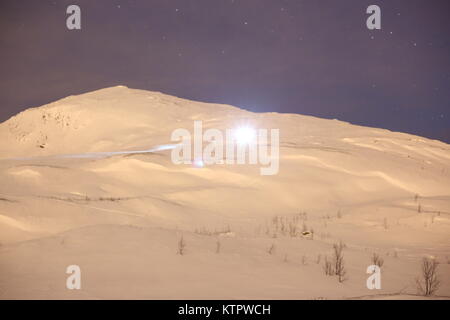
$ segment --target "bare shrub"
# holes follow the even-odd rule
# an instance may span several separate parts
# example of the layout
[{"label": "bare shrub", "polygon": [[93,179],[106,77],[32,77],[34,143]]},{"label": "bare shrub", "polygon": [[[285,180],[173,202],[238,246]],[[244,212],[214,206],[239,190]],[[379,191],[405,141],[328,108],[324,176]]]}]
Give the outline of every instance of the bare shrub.
[{"label": "bare shrub", "polygon": [[219,254],[220,253],[221,245],[220,240],[217,240],[216,243],[216,254]]},{"label": "bare shrub", "polygon": [[338,219],[342,218],[342,215],[340,210],[338,210],[337,213],[337,217]]},{"label": "bare shrub", "polygon": [[178,242],[178,249],[177,253],[181,255],[183,255],[185,251],[186,244],[183,238],[183,237],[182,235]]},{"label": "bare shrub", "polygon": [[434,294],[438,290],[440,283],[438,279],[437,274],[438,262],[434,259],[424,257],[422,261],[421,270],[421,276],[416,279],[417,288],[420,294],[426,296],[430,296]]},{"label": "bare shrub", "polygon": [[372,264],[375,265],[376,265],[381,268],[382,267],[384,263],[384,259],[377,253],[373,253],[372,258]]},{"label": "bare shrub", "polygon": [[276,216],[272,219],[272,223],[274,228],[274,232],[277,232],[279,227],[278,225],[279,223],[279,218],[280,217]]},{"label": "bare shrub", "polygon": [[[305,222],[307,219],[307,213],[303,212],[292,216],[274,216],[270,221],[266,228],[265,232],[267,236],[274,238],[282,237],[286,236],[291,237],[296,237],[301,236],[302,229],[303,228],[303,231],[307,231],[307,227]],[[299,226],[300,221],[302,221],[302,228]]]},{"label": "bare shrub", "polygon": [[284,236],[286,234],[287,228],[285,222],[285,218],[281,217],[280,220],[280,233]]},{"label": "bare shrub", "polygon": [[325,273],[325,275],[329,276],[334,275],[333,264],[329,260],[327,256],[325,256],[324,260],[324,264],[323,268]]},{"label": "bare shrub", "polygon": [[272,244],[267,250],[268,254],[269,254],[271,255],[275,253],[275,244]]},{"label": "bare shrub", "polygon": [[345,279],[346,272],[345,268],[344,263],[343,249],[345,248],[345,244],[341,242],[333,244],[333,261],[334,269],[335,273],[338,277],[339,282],[343,282]]},{"label": "bare shrub", "polygon": [[197,229],[194,230],[194,233],[201,235],[210,236],[219,236],[223,234],[226,234],[231,232],[231,229],[229,225],[225,227],[220,229],[214,229],[214,231],[206,228],[207,227],[204,227]]}]

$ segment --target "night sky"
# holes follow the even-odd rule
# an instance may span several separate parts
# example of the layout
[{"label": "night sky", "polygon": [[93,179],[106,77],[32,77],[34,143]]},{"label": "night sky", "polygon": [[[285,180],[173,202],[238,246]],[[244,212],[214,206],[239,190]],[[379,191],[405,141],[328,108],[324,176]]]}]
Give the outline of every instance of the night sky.
[{"label": "night sky", "polygon": [[[68,96],[120,84],[130,87],[162,92],[193,100],[224,103],[259,112],[267,111],[297,113],[347,121],[352,123],[411,133],[450,142],[450,1],[446,0],[339,0],[150,0],[122,1],[106,0],[36,1],[0,0],[0,122],[25,109],[44,104]],[[81,7],[81,30],[68,30],[66,26],[66,7],[75,3]],[[368,30],[366,26],[366,8],[372,4],[381,6],[381,30]]]}]

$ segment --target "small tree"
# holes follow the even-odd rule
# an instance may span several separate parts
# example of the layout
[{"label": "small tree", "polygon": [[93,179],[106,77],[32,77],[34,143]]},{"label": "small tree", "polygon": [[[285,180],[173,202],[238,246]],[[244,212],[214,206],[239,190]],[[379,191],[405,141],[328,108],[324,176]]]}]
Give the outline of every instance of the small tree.
[{"label": "small tree", "polygon": [[323,268],[325,273],[325,275],[329,276],[334,275],[333,265],[332,264],[330,260],[329,262],[328,256],[325,256],[324,259],[324,264]]},{"label": "small tree", "polygon": [[275,253],[275,244],[272,244],[267,250],[268,254],[269,254],[271,255]]},{"label": "small tree", "polygon": [[346,272],[345,268],[344,263],[343,249],[345,248],[345,244],[341,242],[340,242],[333,245],[333,254],[334,254],[333,258],[334,270],[336,276],[337,274],[339,282],[343,282],[345,279]]},{"label": "small tree", "polygon": [[216,254],[219,254],[220,252],[221,247],[221,243],[220,240],[217,240],[216,243]]},{"label": "small tree", "polygon": [[439,288],[440,282],[438,279],[437,274],[438,262],[434,259],[424,257],[422,261],[421,272],[421,279],[419,278],[416,279],[416,282],[419,293],[425,296],[430,296],[434,294],[437,290]]},{"label": "small tree", "polygon": [[378,254],[377,253],[373,253],[372,260],[372,264],[375,265],[376,265],[381,268],[382,267],[384,263],[384,259]]},{"label": "small tree", "polygon": [[182,235],[178,242],[178,249],[177,253],[181,255],[185,254],[184,253],[185,248],[186,244],[183,238],[183,237]]}]

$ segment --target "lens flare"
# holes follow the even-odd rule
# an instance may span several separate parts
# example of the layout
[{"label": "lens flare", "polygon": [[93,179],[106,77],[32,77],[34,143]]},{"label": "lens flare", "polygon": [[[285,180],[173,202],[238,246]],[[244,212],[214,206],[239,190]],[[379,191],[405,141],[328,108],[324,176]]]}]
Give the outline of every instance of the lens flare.
[{"label": "lens flare", "polygon": [[254,142],[256,138],[256,132],[253,128],[247,127],[241,127],[237,129],[236,129],[234,133],[234,136],[238,144],[249,144]]},{"label": "lens flare", "polygon": [[203,168],[205,164],[204,164],[203,160],[199,159],[198,159],[194,161],[194,167],[199,168]]}]

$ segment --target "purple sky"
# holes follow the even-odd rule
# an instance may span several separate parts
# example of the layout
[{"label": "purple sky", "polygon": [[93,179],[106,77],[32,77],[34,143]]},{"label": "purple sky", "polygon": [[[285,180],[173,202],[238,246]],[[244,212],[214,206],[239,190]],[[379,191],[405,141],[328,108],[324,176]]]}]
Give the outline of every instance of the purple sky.
[{"label": "purple sky", "polygon": [[[166,93],[189,99],[230,104],[254,111],[268,111],[298,113],[328,118],[335,118],[353,123],[407,132],[450,142],[450,0],[339,0],[152,0],[118,1],[110,0],[32,1],[2,0],[0,4],[0,122],[29,107],[38,106],[64,97],[118,84]],[[66,7],[74,3],[81,7],[82,29],[69,31],[66,27]],[[382,30],[366,29],[366,8],[372,4],[380,5],[382,12]]]}]

